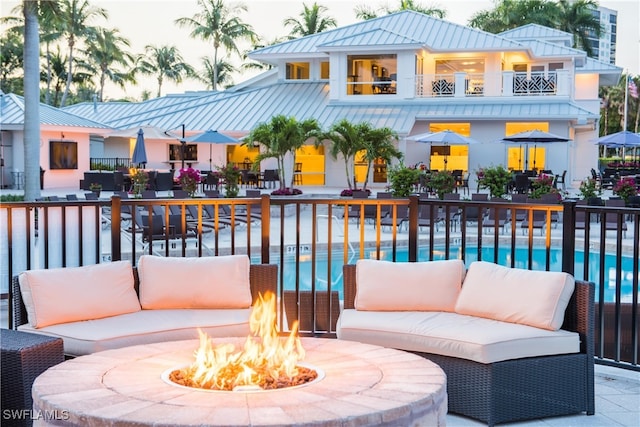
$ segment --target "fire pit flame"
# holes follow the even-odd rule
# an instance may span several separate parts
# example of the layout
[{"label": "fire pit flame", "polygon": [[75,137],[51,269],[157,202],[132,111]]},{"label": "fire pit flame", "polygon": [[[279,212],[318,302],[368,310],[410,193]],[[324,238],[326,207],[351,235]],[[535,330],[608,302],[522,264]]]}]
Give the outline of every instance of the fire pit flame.
[{"label": "fire pit flame", "polygon": [[279,337],[276,326],[276,299],[274,294],[268,292],[264,297],[260,295],[252,311],[250,319],[250,328],[252,336],[248,336],[241,351],[236,353],[233,344],[222,344],[214,346],[213,341],[207,334],[199,330],[200,344],[195,353],[195,362],[186,368],[174,370],[169,374],[170,381],[183,386],[212,390],[247,391],[284,388],[304,384],[316,379],[318,375],[316,371],[298,364],[306,355],[298,335],[298,325],[296,321],[289,336],[284,340]]}]

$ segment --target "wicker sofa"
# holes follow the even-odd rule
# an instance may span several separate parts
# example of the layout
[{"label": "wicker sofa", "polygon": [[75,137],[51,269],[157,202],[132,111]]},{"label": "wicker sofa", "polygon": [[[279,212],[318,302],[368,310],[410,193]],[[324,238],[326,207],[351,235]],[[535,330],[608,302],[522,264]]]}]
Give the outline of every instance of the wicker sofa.
[{"label": "wicker sofa", "polygon": [[249,320],[252,305],[260,293],[275,292],[277,284],[277,265],[250,265],[248,257],[241,255],[195,258],[167,258],[143,255],[135,268],[125,261],[88,266],[26,271],[13,278],[11,298],[14,330],[42,334],[63,339],[65,356],[73,357],[113,348],[164,341],[193,339],[198,337],[198,328],[213,337],[232,336],[245,336],[250,333]]},{"label": "wicker sofa", "polygon": [[[459,276],[459,294],[449,294],[449,308],[411,308],[406,311],[391,311],[365,300],[378,298],[381,304],[393,305],[411,285],[406,284],[412,280],[397,273],[403,262],[366,275],[358,273],[361,262],[377,263],[385,261],[359,260],[357,265],[344,265],[344,309],[339,318],[337,328],[338,338],[397,348],[416,353],[437,363],[447,374],[448,408],[450,412],[474,418],[492,425],[499,423],[584,412],[588,415],[594,414],[594,287],[592,283],[570,280],[575,286],[565,309],[555,323],[563,325],[558,331],[541,331],[542,335],[560,333],[571,339],[570,333],[575,333],[575,350],[566,352],[549,341],[527,343],[528,337],[517,337],[521,326],[525,334],[538,332],[533,327],[521,324],[501,325],[506,322],[485,318],[477,319],[470,315],[456,312],[475,263]],[[416,292],[410,304],[419,304],[421,299],[427,301],[443,289],[430,289],[428,283],[444,281],[441,271],[426,271],[412,278],[422,282],[423,291]],[[390,293],[381,295],[380,288],[369,289],[358,281],[393,280]],[[497,327],[507,326],[511,336],[503,338],[507,344],[499,342],[502,338],[492,336],[492,322]],[[485,290],[501,278],[504,270],[497,275],[482,273]],[[471,310],[482,310],[483,298],[476,298],[469,301]],[[528,295],[525,290],[519,298],[535,306],[535,296]],[[497,349],[494,361],[477,361],[491,352]],[[431,323],[439,316],[448,316],[443,324]],[[520,270],[518,278],[526,277],[528,270]],[[509,305],[500,300],[501,295],[495,295],[499,305]],[[565,273],[535,272],[535,274],[561,274]],[[524,321],[516,311],[516,321]],[[502,357],[512,351],[516,355]],[[424,280],[436,276],[439,280]],[[519,280],[521,286],[527,280]]]}]

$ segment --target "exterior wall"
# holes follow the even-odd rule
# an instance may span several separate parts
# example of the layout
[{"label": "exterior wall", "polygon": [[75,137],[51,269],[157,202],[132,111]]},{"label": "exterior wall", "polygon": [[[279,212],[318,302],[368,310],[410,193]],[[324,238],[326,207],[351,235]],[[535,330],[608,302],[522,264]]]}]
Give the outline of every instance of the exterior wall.
[{"label": "exterior wall", "polygon": [[[575,100],[590,100],[599,99],[598,93],[599,83],[599,76],[596,74],[575,74]],[[598,108],[594,113],[598,114]]]},{"label": "exterior wall", "polygon": [[[40,150],[40,161],[41,167],[45,170],[44,179],[44,189],[64,187],[78,187],[79,180],[83,178],[84,172],[89,170],[90,148],[89,136],[88,133],[81,133],[68,130],[64,130],[64,138],[61,138],[60,131],[41,131]],[[78,169],[51,170],[49,162],[50,157],[49,142],[52,140],[62,140],[77,142],[77,147]],[[23,141],[19,141],[22,147]],[[24,165],[23,160],[19,164]]]}]

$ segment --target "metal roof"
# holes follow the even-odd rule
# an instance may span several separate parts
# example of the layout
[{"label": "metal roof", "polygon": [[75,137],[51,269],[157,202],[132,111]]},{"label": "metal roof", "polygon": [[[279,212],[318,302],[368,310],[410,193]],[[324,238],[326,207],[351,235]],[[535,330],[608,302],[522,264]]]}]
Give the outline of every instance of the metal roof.
[{"label": "metal roof", "polygon": [[282,82],[216,97],[207,96],[179,105],[175,105],[144,114],[114,120],[110,124],[118,128],[149,124],[167,130],[183,123],[189,131],[212,129],[247,132],[258,124],[269,120],[279,114],[294,116],[299,120],[314,118],[323,126],[327,127],[343,118],[356,122],[366,121],[377,127],[389,127],[401,134],[408,134],[417,119],[458,120],[534,119],[549,120],[587,118],[598,118],[594,114],[568,101],[542,99],[529,102],[518,100],[472,102],[461,100],[457,103],[428,99],[389,102],[382,104],[378,100],[352,101],[329,101],[329,84],[325,82]]},{"label": "metal roof", "polygon": [[526,50],[525,46],[516,41],[476,29],[453,23],[412,11],[402,11],[396,13],[360,22],[256,50],[249,54],[250,58],[258,60],[276,56],[282,56],[294,54],[316,54],[323,51],[327,46],[333,46],[338,43],[345,47],[349,46],[348,41],[354,42],[356,46],[361,46],[366,37],[364,34],[374,34],[378,36],[369,38],[370,46],[386,46],[387,37],[380,37],[381,33],[375,30],[382,30],[407,40],[414,40],[429,50],[436,51],[487,51]]},{"label": "metal roof", "polygon": [[540,40],[527,40],[522,43],[530,46],[535,57],[549,57],[553,56],[568,57],[575,57],[577,56],[586,58],[586,54],[584,51],[556,43]]},{"label": "metal roof", "polygon": [[420,41],[383,29],[374,29],[361,33],[317,45],[322,48],[328,48],[333,47],[337,48],[342,47],[346,47],[350,48],[355,47],[370,46],[374,45],[379,46],[389,46],[400,47],[408,45],[413,48],[417,45],[421,45]]},{"label": "metal roof", "polygon": [[[99,122],[41,103],[39,109],[40,125],[44,127],[49,126],[55,126],[74,127],[96,129],[109,129],[109,126]],[[5,94],[0,92],[0,125],[5,130],[10,128],[19,129],[24,128],[24,97],[13,94]]]},{"label": "metal roof", "polygon": [[546,39],[561,40],[567,42],[570,47],[573,41],[573,37],[572,34],[556,29],[551,28],[537,24],[532,23],[502,32],[497,34],[500,36],[516,40],[533,40]]}]

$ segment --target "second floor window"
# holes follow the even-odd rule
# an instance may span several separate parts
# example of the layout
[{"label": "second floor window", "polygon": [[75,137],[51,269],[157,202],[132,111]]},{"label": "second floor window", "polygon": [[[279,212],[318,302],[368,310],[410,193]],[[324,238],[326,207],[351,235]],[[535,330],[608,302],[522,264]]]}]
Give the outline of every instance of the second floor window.
[{"label": "second floor window", "polygon": [[347,56],[348,69],[347,72],[347,95],[365,95],[396,94],[397,66],[397,54],[373,54],[371,55],[351,55]]},{"label": "second floor window", "polygon": [[309,80],[310,76],[310,63],[306,62],[287,62],[286,65],[286,80]]}]

